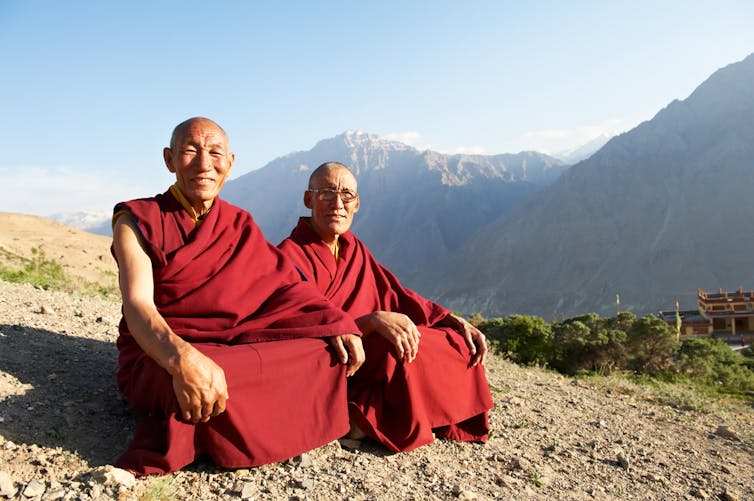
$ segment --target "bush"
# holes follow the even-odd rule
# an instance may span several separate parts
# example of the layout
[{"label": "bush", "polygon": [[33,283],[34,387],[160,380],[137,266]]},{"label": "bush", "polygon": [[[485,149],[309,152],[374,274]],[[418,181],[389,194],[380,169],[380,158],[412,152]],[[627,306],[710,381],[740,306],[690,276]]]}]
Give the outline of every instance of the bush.
[{"label": "bush", "polygon": [[514,315],[504,318],[496,318],[480,322],[479,328],[491,342],[492,347],[505,354],[514,362],[525,365],[534,364],[546,364],[549,360],[552,347],[552,331],[549,325],[542,318],[519,315]]},{"label": "bush", "polygon": [[684,341],[679,350],[676,366],[679,373],[686,376],[699,383],[730,392],[746,393],[754,391],[754,372],[747,366],[745,358],[732,350],[722,340],[706,338],[704,339],[692,339]]},{"label": "bush", "polygon": [[32,256],[21,269],[13,269],[4,267],[0,267],[0,279],[10,282],[17,283],[28,283],[44,289],[63,289],[68,285],[69,281],[65,275],[63,268],[58,262],[46,258],[44,251],[36,248],[31,248]]},{"label": "bush", "polygon": [[624,331],[612,327],[614,323],[609,320],[604,320],[595,314],[578,316],[553,325],[554,343],[551,365],[561,372],[571,375],[589,371],[605,374],[625,368],[626,352],[624,345],[627,336]]},{"label": "bush", "polygon": [[628,333],[627,347],[630,354],[630,367],[637,372],[648,374],[659,374],[672,368],[679,343],[676,331],[664,321],[655,315],[648,315],[633,323]]}]

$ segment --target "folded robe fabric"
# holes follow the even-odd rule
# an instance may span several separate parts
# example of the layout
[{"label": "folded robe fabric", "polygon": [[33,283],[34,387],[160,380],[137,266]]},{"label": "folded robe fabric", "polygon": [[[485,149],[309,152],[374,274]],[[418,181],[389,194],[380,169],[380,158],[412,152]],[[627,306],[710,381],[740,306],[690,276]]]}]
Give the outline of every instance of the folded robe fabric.
[{"label": "folded robe fabric", "polygon": [[378,263],[363,243],[349,231],[339,237],[340,252],[337,259],[307,222],[308,218],[301,218],[296,228],[279,246],[333,303],[341,307],[355,319],[376,311],[400,312],[407,315],[417,326],[421,334],[417,357],[408,365],[396,359],[392,346],[381,335],[373,334],[363,338],[367,362],[348,380],[348,397],[351,416],[363,431],[393,451],[407,451],[431,442],[434,436],[463,441],[487,441],[488,428],[487,412],[493,404],[483,366],[468,367],[471,356],[463,337],[452,329],[437,325],[451,312],[403,286],[391,272]]},{"label": "folded robe fabric", "polygon": [[205,453],[221,466],[233,469],[280,461],[329,442],[348,432],[345,367],[336,361],[325,337],[359,332],[354,322],[339,309],[331,305],[316,288],[302,280],[298,271],[263,235],[248,213],[217,198],[203,222],[198,227],[170,191],[155,197],[117,204],[114,211],[130,213],[144,241],[153,266],[154,298],[158,310],[175,333],[215,361],[225,372],[229,395],[226,411],[204,423],[194,425],[181,420],[170,376],[140,349],[123,318],[120,323],[118,386],[141,417],[129,450],[115,464],[138,474],[162,474],[178,470]]}]

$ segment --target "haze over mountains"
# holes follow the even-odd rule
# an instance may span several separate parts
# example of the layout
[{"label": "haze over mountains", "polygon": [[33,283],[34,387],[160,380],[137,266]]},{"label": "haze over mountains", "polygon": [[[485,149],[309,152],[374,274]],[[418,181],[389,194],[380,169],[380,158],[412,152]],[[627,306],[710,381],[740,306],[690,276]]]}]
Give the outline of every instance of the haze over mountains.
[{"label": "haze over mountains", "polygon": [[530,152],[489,156],[479,155],[446,155],[431,151],[419,151],[409,146],[362,132],[349,131],[336,137],[320,141],[311,150],[289,154],[226,184],[223,193],[225,199],[251,212],[269,240],[276,243],[288,236],[300,216],[309,214],[302,201],[311,171],[325,161],[339,161],[349,166],[358,178],[361,208],[355,218],[353,229],[381,260],[405,280],[460,248],[479,227],[506,214],[533,193],[557,178],[567,165],[541,153]]},{"label": "haze over mountains", "polygon": [[754,232],[750,223],[754,188],[754,54],[742,61],[718,70],[684,101],[673,101],[651,120],[612,140],[588,159],[576,165],[526,205],[478,232],[461,252],[445,259],[442,276],[425,272],[416,282],[439,301],[457,310],[490,313],[574,314],[590,311],[611,315],[615,312],[616,293],[620,295],[622,308],[642,313],[672,308],[676,297],[681,299],[681,308],[696,308],[695,289],[754,289]]}]

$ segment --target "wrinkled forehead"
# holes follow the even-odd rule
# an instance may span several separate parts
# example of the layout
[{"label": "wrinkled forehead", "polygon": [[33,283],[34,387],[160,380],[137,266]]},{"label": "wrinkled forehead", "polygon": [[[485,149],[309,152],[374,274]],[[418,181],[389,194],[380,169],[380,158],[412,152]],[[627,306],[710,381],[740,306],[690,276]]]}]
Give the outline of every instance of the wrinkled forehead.
[{"label": "wrinkled forehead", "polygon": [[173,140],[176,145],[195,144],[222,146],[227,148],[228,144],[228,139],[223,129],[213,122],[208,120],[195,120],[184,125],[175,131]]},{"label": "wrinkled forehead", "polygon": [[313,188],[317,189],[322,188],[327,188],[348,189],[355,192],[357,188],[357,182],[354,175],[347,169],[340,167],[335,167],[333,168],[329,168],[320,173],[312,180]]}]

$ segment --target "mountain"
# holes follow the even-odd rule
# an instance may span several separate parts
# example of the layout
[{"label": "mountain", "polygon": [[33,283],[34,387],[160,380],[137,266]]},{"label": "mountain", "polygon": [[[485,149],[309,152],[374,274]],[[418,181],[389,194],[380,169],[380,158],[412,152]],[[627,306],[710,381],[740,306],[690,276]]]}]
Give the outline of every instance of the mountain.
[{"label": "mountain", "polygon": [[605,134],[602,134],[575,148],[557,153],[558,154],[552,155],[565,163],[565,164],[572,165],[588,158],[604,146],[612,137]]},{"label": "mountain", "polygon": [[350,167],[357,178],[362,207],[355,218],[353,230],[370,248],[377,257],[405,281],[424,267],[460,248],[477,228],[506,214],[532,194],[556,179],[566,167],[562,162],[542,154],[533,152],[489,156],[479,155],[446,155],[431,151],[420,151],[399,142],[389,141],[364,132],[349,131],[335,137],[318,142],[311,150],[293,153],[272,161],[264,167],[227,182],[223,192],[225,199],[250,211],[270,242],[277,243],[289,234],[300,216],[309,214],[302,201],[311,171],[325,161],[339,161]]},{"label": "mountain", "polygon": [[697,287],[705,290],[754,288],[754,233],[750,226],[754,180],[754,55],[717,71],[684,100],[672,102],[649,121],[609,141],[600,151],[574,166],[530,203],[478,232],[462,251],[446,258],[443,276],[424,274],[416,280],[432,291],[432,296],[448,306],[466,312],[478,311],[488,314],[527,313],[545,316],[576,314],[591,311],[603,314],[615,313],[615,296],[619,293],[623,309],[643,313],[671,308],[678,297],[683,307],[695,308]]}]

